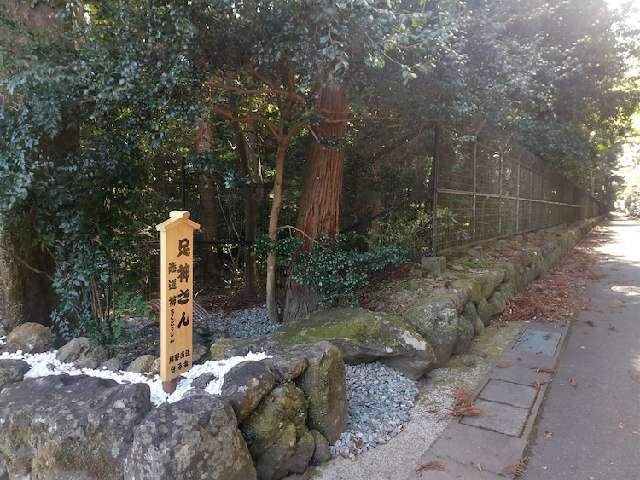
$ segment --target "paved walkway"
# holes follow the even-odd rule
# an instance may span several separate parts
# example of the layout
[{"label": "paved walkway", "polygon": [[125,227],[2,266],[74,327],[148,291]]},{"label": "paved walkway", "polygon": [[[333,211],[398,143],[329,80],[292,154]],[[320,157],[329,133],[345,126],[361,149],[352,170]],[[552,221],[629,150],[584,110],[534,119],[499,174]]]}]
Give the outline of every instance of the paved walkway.
[{"label": "paved walkway", "polygon": [[[502,480],[515,476],[529,480],[640,480],[640,222],[617,217],[607,228],[607,242],[601,248],[599,259],[602,277],[591,287],[592,309],[579,314],[569,332],[566,327],[534,322],[528,323],[510,349],[503,354],[486,381],[475,393],[475,405],[480,408],[480,415],[453,422],[415,464],[412,473],[405,479],[454,480]],[[523,460],[528,457],[528,468]]]},{"label": "paved walkway", "polygon": [[561,350],[561,346],[567,333],[566,327],[543,323],[529,322],[510,348],[503,354],[486,380],[477,391],[474,403],[480,410],[480,416],[466,417],[451,423],[431,447],[416,463],[413,471],[406,480],[422,479],[437,480],[503,480],[511,477],[522,469],[521,459],[534,426],[536,418]]},{"label": "paved walkway", "polygon": [[557,377],[550,386],[530,452],[526,480],[640,480],[640,222],[617,217],[609,225],[607,243],[601,247],[600,270],[602,277],[592,288],[592,309],[580,314],[573,326],[564,351],[561,355]]}]

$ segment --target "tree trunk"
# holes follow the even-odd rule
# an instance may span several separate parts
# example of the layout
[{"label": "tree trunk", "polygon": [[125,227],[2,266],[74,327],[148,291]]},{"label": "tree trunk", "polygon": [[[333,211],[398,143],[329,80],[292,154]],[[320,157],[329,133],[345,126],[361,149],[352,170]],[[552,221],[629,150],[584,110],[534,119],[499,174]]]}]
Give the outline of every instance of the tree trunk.
[{"label": "tree trunk", "polygon": [[51,278],[54,268],[54,261],[48,253],[35,246],[31,245],[25,239],[21,240],[10,234],[5,234],[0,240],[0,335],[8,334],[15,327],[26,322],[34,322],[50,326],[50,314],[55,304],[55,297],[51,284]]},{"label": "tree trunk", "polygon": [[255,249],[254,247],[257,235],[257,226],[261,202],[263,195],[263,187],[262,183],[251,183],[247,185],[247,194],[245,200],[245,245],[244,249],[245,253],[245,264],[244,268],[245,274],[245,294],[250,299],[256,298],[257,294],[257,269]]},{"label": "tree trunk", "polygon": [[[331,79],[320,86],[316,99],[316,110],[324,117],[310,143],[308,157],[305,168],[304,185],[297,227],[305,233],[304,247],[308,249],[319,234],[333,235],[339,233],[344,159],[345,155],[343,148],[340,144],[347,131],[348,105],[346,88]],[[308,288],[290,280],[288,285],[284,317],[285,322],[297,321],[318,307],[318,295]]]},{"label": "tree trunk", "polygon": [[244,244],[243,249],[244,265],[245,295],[250,299],[255,299],[257,295],[257,270],[255,250],[254,246],[256,239],[259,214],[264,191],[262,179],[255,153],[248,138],[238,121],[235,125],[236,130],[238,157],[238,170],[247,182],[244,198]]},{"label": "tree trunk", "polygon": [[[218,211],[218,200],[217,187],[214,176],[210,173],[202,171],[198,179],[198,186],[200,213],[199,220],[202,226],[200,232],[200,239],[207,246],[201,251],[202,259],[201,281],[208,285],[216,283],[220,276],[216,254],[215,241],[217,237]],[[200,155],[210,153],[212,149],[212,128],[206,119],[199,119],[196,128],[196,152]]]},{"label": "tree trunk", "polygon": [[[275,172],[275,180],[272,194],[273,196],[269,221],[268,236],[271,241],[277,241],[279,215],[283,201],[283,188],[284,168],[286,155],[288,144],[288,140],[279,142],[276,155]],[[267,261],[266,292],[266,303],[271,319],[275,321],[278,319],[277,299],[277,261],[275,252],[271,251],[268,256]]]}]

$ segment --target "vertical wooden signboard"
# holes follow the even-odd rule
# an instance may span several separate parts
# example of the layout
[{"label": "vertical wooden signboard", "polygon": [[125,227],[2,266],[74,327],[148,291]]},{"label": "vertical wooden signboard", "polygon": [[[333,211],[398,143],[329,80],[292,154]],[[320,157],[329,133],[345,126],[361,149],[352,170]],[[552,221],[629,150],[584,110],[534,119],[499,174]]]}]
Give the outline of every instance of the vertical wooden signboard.
[{"label": "vertical wooden signboard", "polygon": [[160,234],[160,373],[165,392],[170,393],[175,390],[178,376],[188,371],[192,366],[193,256],[193,232],[201,226],[190,220],[188,211],[172,211],[168,220],[156,226]]}]

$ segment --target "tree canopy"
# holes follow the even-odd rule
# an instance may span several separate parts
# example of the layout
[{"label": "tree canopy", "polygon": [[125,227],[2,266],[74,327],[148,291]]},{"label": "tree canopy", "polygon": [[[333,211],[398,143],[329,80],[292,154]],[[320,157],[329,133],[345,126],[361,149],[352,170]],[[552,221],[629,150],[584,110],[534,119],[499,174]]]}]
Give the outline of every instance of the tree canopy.
[{"label": "tree canopy", "polygon": [[[236,272],[255,260],[252,245],[262,232],[275,240],[295,236],[338,233],[320,224],[322,215],[334,215],[339,229],[365,233],[365,250],[379,243],[371,228],[377,218],[394,210],[415,236],[427,220],[418,212],[428,198],[430,150],[438,127],[473,136],[484,130],[518,144],[607,200],[620,144],[638,102],[637,80],[628,75],[626,64],[639,53],[634,34],[602,0],[386,0],[247,1],[221,0],[115,0],[107,2],[54,0],[32,4],[14,1],[0,7],[1,57],[0,94],[4,98],[0,142],[0,227],[5,236],[46,254],[45,266],[32,263],[28,249],[21,246],[25,262],[51,279],[57,299],[53,319],[61,334],[72,335],[82,328],[101,329],[96,305],[137,289],[152,276],[146,244],[155,237],[153,228],[171,208],[203,209],[215,252],[225,252],[224,264],[211,267]],[[331,182],[338,202],[316,217],[299,213],[328,187]],[[330,112],[319,101],[323,89],[334,82],[344,94],[344,112]],[[321,151],[318,168],[327,169],[324,155],[333,150],[343,155],[330,179],[312,170],[314,141]],[[337,135],[326,127],[344,122]]]}]

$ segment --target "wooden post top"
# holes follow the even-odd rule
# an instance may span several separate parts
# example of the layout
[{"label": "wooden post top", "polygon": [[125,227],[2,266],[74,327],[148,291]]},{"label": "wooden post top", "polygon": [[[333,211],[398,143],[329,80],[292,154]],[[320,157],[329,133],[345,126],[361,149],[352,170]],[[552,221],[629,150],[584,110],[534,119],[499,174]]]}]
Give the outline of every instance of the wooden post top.
[{"label": "wooden post top", "polygon": [[169,216],[170,218],[160,224],[156,225],[156,229],[161,232],[170,229],[175,226],[182,225],[188,226],[195,230],[200,229],[201,225],[189,219],[190,213],[187,211],[171,211]]}]

